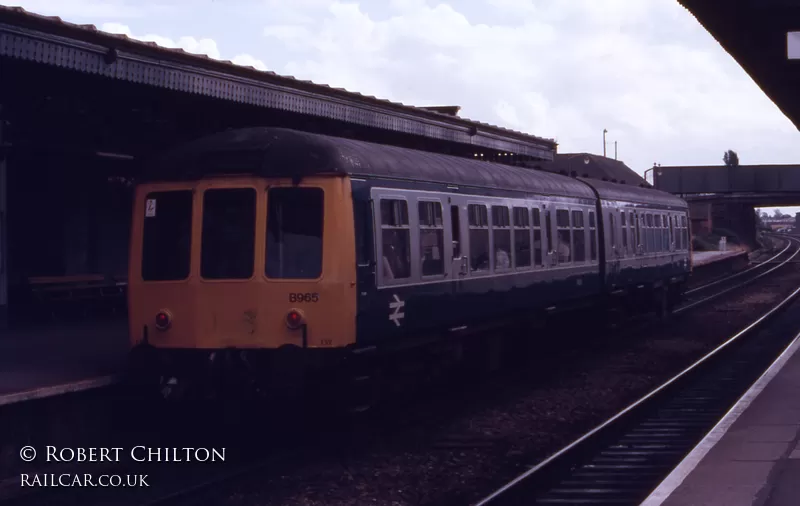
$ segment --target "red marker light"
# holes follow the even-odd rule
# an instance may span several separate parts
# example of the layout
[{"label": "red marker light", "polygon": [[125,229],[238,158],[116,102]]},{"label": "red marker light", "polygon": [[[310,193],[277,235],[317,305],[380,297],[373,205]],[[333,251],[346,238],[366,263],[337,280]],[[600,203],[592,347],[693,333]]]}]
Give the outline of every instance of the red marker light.
[{"label": "red marker light", "polygon": [[296,329],[300,327],[303,322],[303,318],[302,314],[298,311],[293,309],[289,311],[289,312],[286,316],[286,325],[291,329]]},{"label": "red marker light", "polygon": [[166,330],[171,324],[171,318],[169,313],[165,311],[160,311],[155,318],[155,325],[158,330]]}]

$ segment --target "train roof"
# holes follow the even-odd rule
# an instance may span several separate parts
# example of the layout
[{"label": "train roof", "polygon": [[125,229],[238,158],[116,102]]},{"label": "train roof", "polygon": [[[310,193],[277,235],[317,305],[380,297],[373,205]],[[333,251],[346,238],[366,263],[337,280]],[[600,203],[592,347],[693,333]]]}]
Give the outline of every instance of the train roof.
[{"label": "train roof", "polygon": [[644,188],[630,185],[626,185],[593,179],[579,178],[594,188],[597,192],[599,197],[604,200],[635,202],[640,204],[684,208],[688,208],[688,204],[684,200],[669,193],[650,188]]},{"label": "train roof", "polygon": [[489,188],[592,199],[596,198],[590,188],[576,179],[536,170],[477,160],[282,128],[263,127],[232,130],[204,137],[173,149],[154,161],[146,172],[146,178],[157,180],[200,178],[208,174],[231,173],[251,173],[266,177],[302,177],[319,174],[345,174],[357,177],[373,177],[441,183],[482,188]]},{"label": "train roof", "polygon": [[357,177],[373,177],[525,192],[548,195],[595,199],[594,187],[601,199],[686,208],[687,204],[683,200],[661,191],[591,179],[573,178],[544,171],[398,147],[283,128],[256,127],[231,130],[204,137],[177,147],[158,158],[148,166],[145,177],[152,180],[197,179],[207,175],[225,173],[232,174],[245,173],[268,177],[303,177],[322,174],[345,174]]}]

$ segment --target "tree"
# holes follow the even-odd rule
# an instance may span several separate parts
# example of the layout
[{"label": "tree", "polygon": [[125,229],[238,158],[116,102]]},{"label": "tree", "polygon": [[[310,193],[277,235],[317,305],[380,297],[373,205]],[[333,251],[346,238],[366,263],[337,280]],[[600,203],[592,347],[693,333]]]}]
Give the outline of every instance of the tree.
[{"label": "tree", "polygon": [[739,160],[738,155],[734,150],[729,150],[724,153],[723,157],[723,161],[727,167],[735,167],[739,166]]}]

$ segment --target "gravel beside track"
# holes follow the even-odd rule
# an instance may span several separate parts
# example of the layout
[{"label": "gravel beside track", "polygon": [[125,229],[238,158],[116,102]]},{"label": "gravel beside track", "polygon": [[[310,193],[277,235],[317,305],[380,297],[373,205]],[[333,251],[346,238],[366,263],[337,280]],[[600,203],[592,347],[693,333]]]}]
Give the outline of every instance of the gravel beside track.
[{"label": "gravel beside track", "polygon": [[[597,337],[591,328],[554,327],[532,337],[542,342],[527,365],[454,390],[450,388],[428,395],[426,399],[390,409],[385,415],[397,420],[349,427],[348,431],[328,434],[339,442],[323,449],[313,463],[276,472],[254,474],[216,489],[212,502],[229,505],[354,505],[359,504],[430,505],[470,504],[610,416],[699,357],[762,314],[800,282],[800,269],[792,264],[742,290],[734,292],[664,323],[650,318],[607,338]],[[561,332],[577,336],[552,343]]]}]

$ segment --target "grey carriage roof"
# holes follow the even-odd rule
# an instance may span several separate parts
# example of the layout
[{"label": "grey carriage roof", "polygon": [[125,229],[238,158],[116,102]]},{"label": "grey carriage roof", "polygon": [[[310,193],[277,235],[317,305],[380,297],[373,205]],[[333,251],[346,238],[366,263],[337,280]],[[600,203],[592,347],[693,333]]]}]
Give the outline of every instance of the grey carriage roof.
[{"label": "grey carriage roof", "polygon": [[212,173],[252,173],[267,177],[298,177],[332,173],[437,183],[525,192],[548,195],[595,199],[595,195],[588,185],[595,187],[601,199],[686,208],[687,204],[683,200],[665,192],[591,179],[573,178],[543,171],[397,147],[282,128],[263,127],[232,130],[204,137],[176,148],[153,162],[148,168],[150,179],[196,179]]},{"label": "grey carriage roof", "polygon": [[687,208],[688,204],[683,200],[669,193],[649,188],[644,188],[636,186],[617,184],[600,180],[579,178],[594,187],[601,199],[615,201],[626,201],[644,204],[682,208]]},{"label": "grey carriage roof", "polygon": [[167,153],[149,167],[147,177],[153,179],[195,179],[210,173],[253,173],[268,177],[301,177],[315,174],[334,173],[440,183],[584,198],[596,199],[590,188],[576,179],[541,171],[404,148],[281,128],[264,127],[232,130],[205,137],[183,145]]}]

